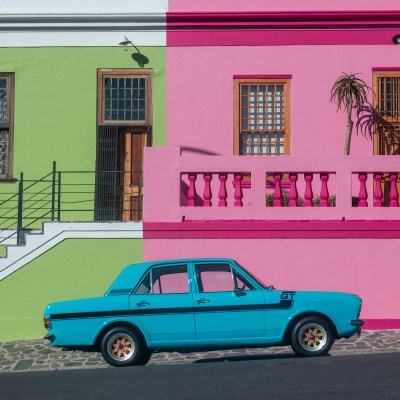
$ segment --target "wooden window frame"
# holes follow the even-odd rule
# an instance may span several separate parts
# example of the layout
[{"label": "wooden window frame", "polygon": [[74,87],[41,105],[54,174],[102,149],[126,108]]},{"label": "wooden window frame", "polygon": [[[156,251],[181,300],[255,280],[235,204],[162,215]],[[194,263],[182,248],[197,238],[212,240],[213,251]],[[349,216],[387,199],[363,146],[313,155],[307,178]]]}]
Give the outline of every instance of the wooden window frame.
[{"label": "wooden window frame", "polygon": [[[152,126],[153,110],[153,101],[152,97],[153,85],[153,70],[149,69],[98,69],[97,103],[98,101],[97,110],[97,117],[98,125],[129,126]],[[107,78],[144,78],[146,81],[146,99],[145,120],[104,120],[104,79]]]},{"label": "wooden window frame", "polygon": [[[285,112],[284,123],[285,128],[284,141],[284,155],[290,155],[291,151],[291,110],[290,106],[291,92],[291,78],[260,78],[256,77],[252,78],[238,78],[234,77],[234,150],[234,155],[240,155],[240,128],[241,96],[240,90],[241,84],[282,84],[285,86],[284,108]],[[270,156],[272,155],[266,154],[264,156]]]},{"label": "wooden window frame", "polygon": [[7,79],[8,100],[7,109],[7,122],[0,122],[0,129],[8,129],[7,157],[6,174],[4,175],[0,175],[0,181],[14,181],[13,176],[13,169],[14,147],[14,118],[15,84],[15,73],[0,73],[0,79]]},{"label": "wooden window frame", "polygon": [[[380,100],[379,96],[380,92],[379,83],[379,78],[391,77],[400,78],[400,69],[396,69],[390,70],[373,70],[372,78],[373,80],[373,90],[374,102],[373,106],[376,111],[379,111],[379,104]],[[373,135],[373,155],[380,155],[380,139],[376,128],[376,134]],[[400,123],[400,117],[396,119],[392,118],[388,118],[388,122],[396,122]],[[398,100],[400,103],[400,96]],[[399,92],[400,94],[400,87]]]}]

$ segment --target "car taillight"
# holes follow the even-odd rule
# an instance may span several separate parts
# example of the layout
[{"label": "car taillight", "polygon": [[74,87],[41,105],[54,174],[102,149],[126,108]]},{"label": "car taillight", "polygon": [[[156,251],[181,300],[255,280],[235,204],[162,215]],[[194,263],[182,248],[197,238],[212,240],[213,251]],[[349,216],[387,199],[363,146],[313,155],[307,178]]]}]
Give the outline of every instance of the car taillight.
[{"label": "car taillight", "polygon": [[45,317],[43,318],[44,326],[47,329],[52,329],[51,320],[50,318]]}]

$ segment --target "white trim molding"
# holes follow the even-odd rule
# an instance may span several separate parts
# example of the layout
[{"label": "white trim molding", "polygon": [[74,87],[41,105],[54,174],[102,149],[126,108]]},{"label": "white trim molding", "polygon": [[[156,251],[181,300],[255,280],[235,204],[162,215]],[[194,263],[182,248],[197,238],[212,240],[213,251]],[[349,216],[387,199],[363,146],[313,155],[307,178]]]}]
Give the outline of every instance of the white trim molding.
[{"label": "white trim molding", "polygon": [[38,0],[34,2],[26,0],[2,0],[0,4],[0,47],[37,47],[60,46],[86,47],[99,46],[118,46],[126,35],[136,46],[166,46],[166,12],[168,4],[167,0],[154,0],[146,2],[139,0],[114,0],[113,2],[101,0],[78,1],[54,0],[52,2],[44,0]]}]

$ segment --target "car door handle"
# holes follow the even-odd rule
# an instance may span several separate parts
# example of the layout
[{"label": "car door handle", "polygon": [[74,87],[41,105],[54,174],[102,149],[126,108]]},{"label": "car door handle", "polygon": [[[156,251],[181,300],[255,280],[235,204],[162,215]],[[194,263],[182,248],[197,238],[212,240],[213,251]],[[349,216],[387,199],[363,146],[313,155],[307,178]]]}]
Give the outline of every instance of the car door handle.
[{"label": "car door handle", "polygon": [[205,298],[202,298],[197,300],[196,301],[197,304],[206,303],[210,302],[211,301]]},{"label": "car door handle", "polygon": [[141,301],[141,302],[135,304],[139,307],[144,306],[146,306],[150,305],[150,303],[145,301]]}]

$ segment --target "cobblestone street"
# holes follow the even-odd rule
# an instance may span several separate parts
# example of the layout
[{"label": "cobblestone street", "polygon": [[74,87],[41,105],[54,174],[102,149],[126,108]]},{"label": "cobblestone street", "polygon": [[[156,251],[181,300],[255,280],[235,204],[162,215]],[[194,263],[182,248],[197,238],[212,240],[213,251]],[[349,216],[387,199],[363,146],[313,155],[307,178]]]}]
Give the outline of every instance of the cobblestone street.
[{"label": "cobblestone street", "polygon": [[[64,369],[95,368],[105,368],[110,367],[103,360],[101,354],[79,351],[68,351],[51,347],[48,341],[40,340],[31,340],[27,341],[20,341],[0,343],[0,372],[38,371]],[[157,365],[180,364],[188,364],[205,361],[227,361],[236,359],[270,357],[285,355],[294,355],[292,349],[288,346],[282,347],[218,351],[178,354],[180,353],[154,353],[149,364]],[[341,339],[334,344],[330,353],[332,356],[396,352],[400,352],[400,330],[388,330],[384,331],[363,331],[360,338]]]}]

